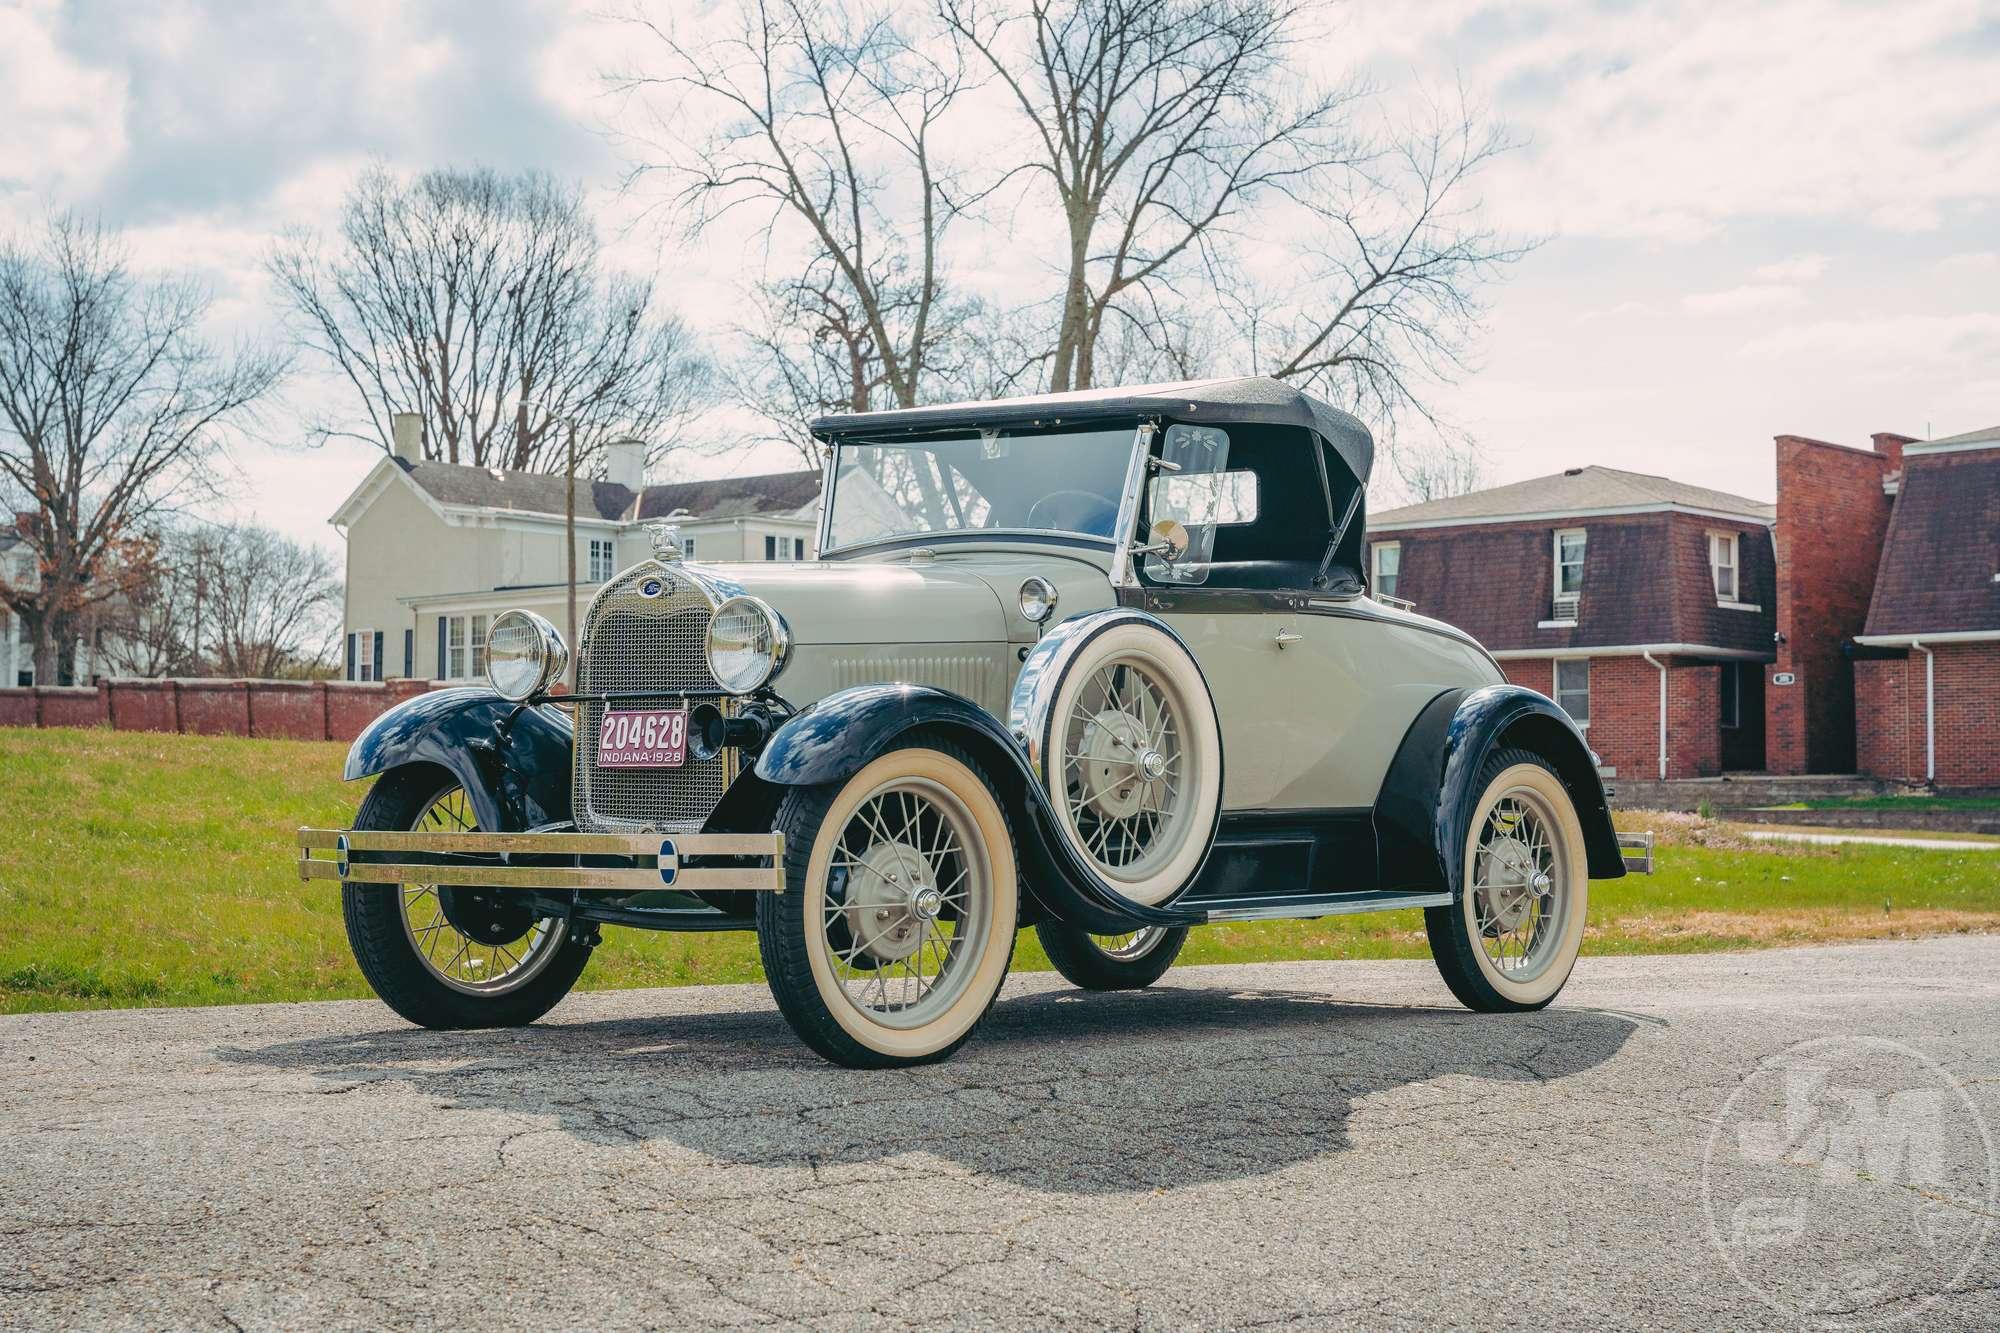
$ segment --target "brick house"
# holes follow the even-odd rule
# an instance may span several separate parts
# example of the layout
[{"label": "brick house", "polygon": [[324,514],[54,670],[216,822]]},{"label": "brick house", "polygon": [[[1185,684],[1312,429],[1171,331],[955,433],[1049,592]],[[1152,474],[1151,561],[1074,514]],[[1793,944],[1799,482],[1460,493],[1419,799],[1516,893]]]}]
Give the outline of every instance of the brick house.
[{"label": "brick house", "polygon": [[1901,445],[1900,470],[1884,477],[1888,512],[1864,627],[1853,643],[1858,768],[1862,773],[1894,780],[1962,788],[2000,788],[2000,426],[1961,435]]},{"label": "brick house", "polygon": [[1683,778],[1765,767],[1764,666],[1775,658],[1777,574],[1772,534],[1777,512],[1770,504],[1661,477],[1591,466],[1474,493],[1381,512],[1369,519],[1370,579],[1374,593],[1408,600],[1421,612],[1468,629],[1492,650],[1511,680],[1550,695],[1577,719],[1607,770],[1637,778]]}]

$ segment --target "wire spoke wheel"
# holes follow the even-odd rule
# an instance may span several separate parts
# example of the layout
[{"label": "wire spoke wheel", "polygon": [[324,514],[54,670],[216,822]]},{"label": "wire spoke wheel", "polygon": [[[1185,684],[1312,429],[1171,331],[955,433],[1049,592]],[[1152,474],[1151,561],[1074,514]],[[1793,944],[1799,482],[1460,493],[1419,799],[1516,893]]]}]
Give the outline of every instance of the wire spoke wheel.
[{"label": "wire spoke wheel", "polygon": [[895,778],[866,796],[849,817],[833,848],[819,922],[834,976],[848,1004],[871,1021],[894,1028],[919,1027],[942,1016],[958,1002],[975,968],[993,917],[991,870],[982,854],[973,815],[960,798],[941,783],[922,777]]},{"label": "wire spoke wheel", "polygon": [[[564,923],[549,917],[537,918],[515,901],[518,896],[503,890],[412,883],[400,886],[400,917],[405,934],[422,968],[449,988],[469,995],[492,996],[516,991],[542,973],[559,951],[567,931]],[[454,786],[439,794],[422,809],[412,827],[416,832],[445,833],[477,830],[477,823],[463,788]]]},{"label": "wire spoke wheel", "polygon": [[1556,945],[1560,887],[1566,878],[1552,833],[1553,813],[1545,809],[1541,795],[1520,788],[1507,793],[1488,809],[1473,858],[1473,910],[1481,944],[1490,963],[1501,972],[1530,978],[1547,965]]},{"label": "wire spoke wheel", "polygon": [[1109,935],[1093,934],[1088,938],[1107,958],[1119,962],[1131,962],[1145,957],[1161,944],[1170,931],[1164,927],[1146,927],[1135,931]]},{"label": "wire spoke wheel", "polygon": [[1191,821],[1185,700],[1165,674],[1136,653],[1112,659],[1094,670],[1077,691],[1062,722],[1060,737],[1061,784],[1073,828],[1084,852],[1114,879],[1142,880],[1177,850]]}]

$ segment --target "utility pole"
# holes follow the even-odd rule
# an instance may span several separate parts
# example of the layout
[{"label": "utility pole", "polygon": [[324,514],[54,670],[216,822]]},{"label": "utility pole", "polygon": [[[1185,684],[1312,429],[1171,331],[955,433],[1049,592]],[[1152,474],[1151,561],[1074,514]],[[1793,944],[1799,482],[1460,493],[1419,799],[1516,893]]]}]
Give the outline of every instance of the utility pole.
[{"label": "utility pole", "polygon": [[575,692],[580,653],[577,635],[577,563],[575,522],[576,518],[576,424],[573,416],[567,423],[566,473],[567,477],[566,523],[567,581],[567,642],[570,652],[570,689]]}]

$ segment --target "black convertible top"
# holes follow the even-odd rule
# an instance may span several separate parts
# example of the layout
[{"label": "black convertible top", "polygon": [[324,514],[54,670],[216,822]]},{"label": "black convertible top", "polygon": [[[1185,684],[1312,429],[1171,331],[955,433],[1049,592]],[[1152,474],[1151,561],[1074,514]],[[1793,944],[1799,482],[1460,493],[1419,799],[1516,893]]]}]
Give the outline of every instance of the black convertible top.
[{"label": "black convertible top", "polygon": [[1223,424],[1232,422],[1298,426],[1325,438],[1362,484],[1368,480],[1372,463],[1372,436],[1361,422],[1348,413],[1270,377],[1259,376],[1097,389],[984,401],[954,403],[900,410],[823,416],[811,422],[811,433],[825,441],[861,433],[876,436],[899,432],[928,433],[955,427],[1049,425],[1106,417],[1160,416],[1178,421]]}]

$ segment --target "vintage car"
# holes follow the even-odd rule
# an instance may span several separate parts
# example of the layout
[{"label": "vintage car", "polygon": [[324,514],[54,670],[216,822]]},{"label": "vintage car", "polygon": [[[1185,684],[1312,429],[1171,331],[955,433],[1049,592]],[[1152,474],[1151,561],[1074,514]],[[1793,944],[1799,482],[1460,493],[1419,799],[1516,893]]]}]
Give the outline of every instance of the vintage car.
[{"label": "vintage car", "polygon": [[879,1067],[941,1060],[964,1042],[997,997],[1021,927],[1032,926],[1062,975],[1087,989],[1141,988],[1163,975],[1195,925],[1422,907],[1434,959],[1455,996],[1476,1011],[1531,1010],[1550,1003],[1572,970],[1584,929],[1588,880],[1624,873],[1594,757],[1570,719],[1546,697],[1507,682],[1491,655],[1461,630],[1370,599],[1361,572],[1371,435],[1352,417],[1273,379],[1246,378],[827,417],[812,424],[827,454],[816,561],[735,565],[685,563],[671,535],[596,592],[582,621],[573,693],[563,696],[570,650],[546,619],[512,610],[490,627],[487,688],[432,691],[386,712],[353,744],[345,776],[376,779],[351,830],[300,830],[301,876],[339,880],[353,952],[378,995],[411,1022],[441,1028],[527,1024],[576,983],[606,925],[669,930],[754,930],[777,1007],[808,1046],[844,1066]]}]

